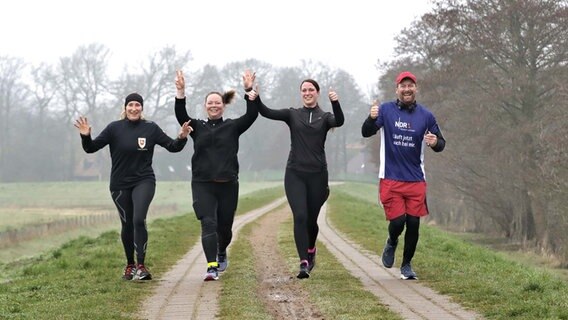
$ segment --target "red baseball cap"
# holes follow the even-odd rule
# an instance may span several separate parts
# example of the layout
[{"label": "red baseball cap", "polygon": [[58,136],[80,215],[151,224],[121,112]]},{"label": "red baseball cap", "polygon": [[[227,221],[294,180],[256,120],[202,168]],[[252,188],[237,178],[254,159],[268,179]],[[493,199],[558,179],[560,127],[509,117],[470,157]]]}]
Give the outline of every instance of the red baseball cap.
[{"label": "red baseball cap", "polygon": [[396,79],[395,82],[397,85],[401,83],[404,79],[408,78],[412,80],[415,84],[416,82],[416,76],[412,74],[412,73],[408,71],[404,71],[399,74]]}]

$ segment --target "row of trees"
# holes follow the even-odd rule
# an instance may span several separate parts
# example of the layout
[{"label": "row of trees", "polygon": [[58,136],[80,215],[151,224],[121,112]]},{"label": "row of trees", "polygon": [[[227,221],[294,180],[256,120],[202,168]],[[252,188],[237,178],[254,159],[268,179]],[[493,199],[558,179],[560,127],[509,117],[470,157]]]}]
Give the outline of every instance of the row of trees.
[{"label": "row of trees", "polygon": [[[139,92],[145,98],[144,111],[146,118],[156,122],[171,135],[175,135],[179,127],[173,113],[175,90],[174,80],[176,69],[186,69],[191,60],[191,52],[178,52],[175,47],[167,47],[151,55],[133,72],[127,68],[115,79],[111,79],[108,69],[110,50],[97,43],[79,47],[71,56],[62,58],[54,65],[31,66],[18,58],[0,57],[0,117],[1,121],[0,148],[0,182],[21,181],[69,180],[85,177],[85,172],[90,172],[88,178],[97,173],[99,177],[107,178],[110,164],[107,151],[87,156],[81,149],[79,136],[72,123],[80,114],[88,117],[95,135],[111,121],[116,120],[123,107],[124,97],[131,92]],[[228,108],[226,117],[232,118],[242,115],[245,110],[241,75],[246,68],[256,72],[262,98],[266,105],[274,108],[301,107],[299,88],[301,80],[309,77],[317,79],[322,88],[333,87],[339,94],[347,119],[346,126],[332,133],[328,142],[328,159],[332,177],[345,176],[350,155],[347,146],[360,140],[359,127],[366,114],[368,105],[351,75],[342,70],[334,70],[320,63],[308,61],[297,67],[277,68],[265,62],[254,60],[229,63],[221,68],[209,65],[192,72],[186,71],[188,112],[196,118],[206,118],[203,108],[204,98],[208,92],[238,89],[239,97]],[[243,171],[261,171],[272,170],[283,172],[289,148],[289,134],[284,122],[277,123],[260,117],[253,127],[242,136],[240,150],[240,161]],[[188,145],[182,154],[172,155],[157,148],[154,167],[160,177],[188,180],[192,146]],[[326,110],[332,110],[325,89],[321,91],[320,105]]]},{"label": "row of trees", "polygon": [[[432,10],[403,30],[397,38],[397,58],[379,64],[383,72],[373,97],[383,88],[381,101],[392,99],[394,92],[393,78],[402,70],[411,70],[419,76],[419,101],[434,110],[448,143],[442,154],[426,153],[431,218],[438,223],[463,230],[498,234],[526,248],[534,248],[558,258],[564,266],[568,266],[568,235],[565,231],[568,221],[568,140],[568,116],[565,110],[568,93],[568,0],[437,0]],[[174,77],[176,69],[186,69],[191,59],[190,52],[177,52],[175,47],[168,47],[152,55],[133,72],[127,69],[116,79],[110,79],[107,67],[110,49],[98,44],[92,44],[80,48],[54,65],[29,66],[18,58],[0,57],[0,181],[70,180],[77,177],[77,165],[86,159],[98,166],[103,178],[108,177],[108,154],[103,153],[87,156],[81,151],[78,135],[71,121],[82,113],[90,118],[95,134],[119,115],[125,94],[136,90],[145,97],[145,114],[173,135],[178,127],[173,115]],[[371,181],[376,175],[377,139],[362,140],[359,128],[368,111],[369,102],[347,72],[309,61],[298,67],[277,68],[266,62],[249,60],[227,64],[221,68],[207,66],[186,75],[189,113],[202,118],[203,97],[210,91],[241,87],[241,72],[248,68],[257,72],[262,99],[270,108],[300,107],[299,82],[306,77],[317,78],[322,89],[333,86],[339,94],[346,117],[346,124],[329,135],[326,149],[332,178],[353,177],[353,166],[362,170]],[[289,148],[288,130],[286,125],[260,118],[241,138],[241,172],[283,171]],[[162,177],[189,179],[188,167],[191,150],[190,144],[182,154],[176,155],[156,152],[155,168]],[[228,108],[228,118],[244,113],[244,101],[239,100]],[[320,101],[323,109],[331,110],[324,89]],[[367,143],[361,159],[357,158],[361,142]]]}]

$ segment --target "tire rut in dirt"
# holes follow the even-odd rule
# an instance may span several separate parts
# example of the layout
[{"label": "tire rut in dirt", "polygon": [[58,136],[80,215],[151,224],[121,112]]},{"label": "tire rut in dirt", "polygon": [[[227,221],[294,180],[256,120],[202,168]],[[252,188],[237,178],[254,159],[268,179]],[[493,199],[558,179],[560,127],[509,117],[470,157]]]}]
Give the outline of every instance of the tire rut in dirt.
[{"label": "tire rut in dirt", "polygon": [[277,319],[324,319],[323,315],[314,304],[310,303],[308,294],[300,285],[299,281],[309,281],[309,279],[303,280],[297,279],[295,274],[291,274],[284,259],[279,251],[277,238],[278,230],[281,224],[292,215],[288,206],[269,213],[258,220],[258,225],[254,227],[249,238],[254,248],[255,270],[259,284],[257,291],[258,296],[263,302],[269,312]]}]

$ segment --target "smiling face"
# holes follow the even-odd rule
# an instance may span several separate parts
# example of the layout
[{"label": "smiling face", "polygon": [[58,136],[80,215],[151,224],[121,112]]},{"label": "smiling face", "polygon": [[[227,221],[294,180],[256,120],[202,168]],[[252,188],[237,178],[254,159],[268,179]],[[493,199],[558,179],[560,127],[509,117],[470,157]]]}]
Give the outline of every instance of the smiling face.
[{"label": "smiling face", "polygon": [[409,104],[413,103],[416,99],[417,88],[416,83],[409,78],[405,78],[397,85],[396,90],[396,94],[398,99],[403,103],[408,105]]},{"label": "smiling face", "polygon": [[316,106],[318,101],[319,96],[319,92],[318,92],[316,87],[310,82],[305,81],[301,85],[300,90],[303,103],[305,107],[312,108]]},{"label": "smiling face", "polygon": [[210,93],[206,98],[205,104],[205,108],[208,115],[208,118],[212,120],[218,119],[222,117],[225,109],[225,105],[222,100],[222,98],[219,94],[215,93]]},{"label": "smiling face", "polygon": [[125,107],[125,113],[128,120],[132,121],[136,121],[140,120],[142,116],[142,112],[143,108],[140,102],[136,101],[130,101]]}]

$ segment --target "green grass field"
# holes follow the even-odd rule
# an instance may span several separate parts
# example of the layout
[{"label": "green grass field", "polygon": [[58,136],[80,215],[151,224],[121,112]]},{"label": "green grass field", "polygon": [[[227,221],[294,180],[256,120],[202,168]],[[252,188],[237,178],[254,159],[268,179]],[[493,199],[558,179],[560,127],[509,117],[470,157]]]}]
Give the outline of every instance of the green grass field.
[{"label": "green grass field", "polygon": [[[0,232],[8,230],[17,230],[32,225],[36,225],[83,216],[102,215],[116,215],[116,209],[110,197],[108,182],[65,182],[61,183],[24,183],[0,184]],[[54,249],[67,242],[80,236],[95,237],[104,232],[111,230],[119,230],[120,226],[118,215],[116,220],[112,219],[108,222],[82,228],[40,237],[5,247],[0,246],[0,261],[6,263],[20,259],[33,257],[47,250]],[[158,181],[155,196],[152,203],[148,217],[148,221],[178,215],[192,211],[192,199],[190,189],[190,182],[168,181]],[[281,185],[281,182],[240,182],[240,198],[256,191]]]},{"label": "green grass field", "polygon": [[[96,237],[80,237],[34,258],[0,264],[0,271],[4,278],[0,288],[0,319],[135,319],[139,305],[135,303],[123,303],[125,297],[135,297],[137,302],[150,295],[157,282],[138,284],[120,281],[120,272],[123,266],[123,255],[118,232],[110,231]],[[481,314],[488,319],[568,319],[568,284],[555,273],[514,259],[510,255],[492,251],[484,246],[467,241],[462,237],[424,224],[421,228],[421,237],[413,265],[423,284],[431,287]],[[397,317],[383,308],[321,245],[317,276],[302,285],[327,319],[389,319]],[[335,225],[350,238],[367,250],[379,253],[386,237],[387,224],[380,208],[376,203],[376,185],[348,184],[333,186],[328,205],[329,215]],[[164,273],[198,240],[199,226],[192,214],[187,211],[178,216],[155,220],[149,224],[151,238],[148,265],[157,279]],[[264,319],[267,314],[254,294],[256,286],[254,275],[249,272],[251,246],[244,236],[235,241],[231,256],[231,272],[223,276],[223,300],[228,301],[231,309],[222,319],[238,319],[242,315],[255,319]],[[282,187],[277,187],[243,195],[238,206],[241,213],[260,206],[283,195]],[[278,234],[279,244],[293,274],[297,267],[290,222],[283,223]],[[244,235],[255,227],[253,223],[242,230]],[[397,253],[397,262],[401,259],[400,249]],[[350,303],[354,298],[363,303]]]}]

